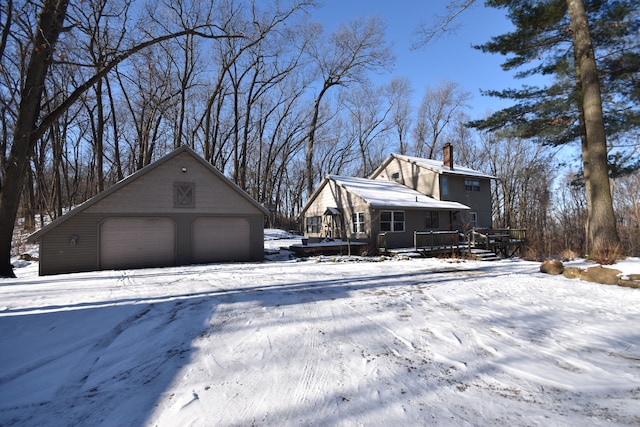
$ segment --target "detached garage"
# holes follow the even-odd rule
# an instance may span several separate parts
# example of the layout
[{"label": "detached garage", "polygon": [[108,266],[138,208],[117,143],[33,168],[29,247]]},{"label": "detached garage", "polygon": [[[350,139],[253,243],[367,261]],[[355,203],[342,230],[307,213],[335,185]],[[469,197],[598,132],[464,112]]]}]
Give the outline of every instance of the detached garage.
[{"label": "detached garage", "polygon": [[228,261],[258,261],[264,259],[264,219],[268,211],[187,146],[181,147],[154,163],[142,169],[97,195],[29,237],[29,241],[40,241],[40,275],[97,270],[154,267]]}]

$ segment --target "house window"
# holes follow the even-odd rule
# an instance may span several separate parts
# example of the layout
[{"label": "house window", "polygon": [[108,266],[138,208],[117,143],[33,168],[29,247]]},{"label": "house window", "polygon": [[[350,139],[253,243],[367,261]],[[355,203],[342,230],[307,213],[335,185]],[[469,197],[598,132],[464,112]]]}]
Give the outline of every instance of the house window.
[{"label": "house window", "polygon": [[439,223],[438,218],[439,216],[437,211],[429,211],[427,212],[426,213],[426,220],[425,227],[429,229],[435,229],[439,228]]},{"label": "house window", "polygon": [[480,191],[480,181],[476,179],[465,179],[465,190],[468,191]]},{"label": "house window", "polygon": [[441,182],[441,193],[444,197],[445,196],[449,194],[448,183],[448,177],[444,176],[441,176],[440,180]]},{"label": "house window", "polygon": [[310,234],[319,234],[321,230],[321,217],[319,216],[312,216],[314,217],[310,217],[306,218],[306,232]]},{"label": "house window", "polygon": [[191,182],[174,182],[174,207],[179,208],[195,208],[195,183]]},{"label": "house window", "polygon": [[475,212],[469,212],[468,216],[469,220],[469,227],[472,228],[477,228],[478,224],[477,217],[477,213]]},{"label": "house window", "polygon": [[364,212],[358,212],[352,214],[352,232],[355,233],[364,233],[365,231]]},{"label": "house window", "polygon": [[405,222],[404,211],[381,211],[380,218],[380,232],[405,232]]},{"label": "house window", "polygon": [[394,180],[398,180],[400,179],[400,175],[399,172],[396,172],[392,173],[392,179]]}]

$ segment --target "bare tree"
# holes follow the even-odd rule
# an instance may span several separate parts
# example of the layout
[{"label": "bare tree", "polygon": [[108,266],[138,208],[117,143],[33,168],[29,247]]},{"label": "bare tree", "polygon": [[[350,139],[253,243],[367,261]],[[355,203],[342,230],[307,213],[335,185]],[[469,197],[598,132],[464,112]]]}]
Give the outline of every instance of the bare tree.
[{"label": "bare tree", "polygon": [[444,134],[450,126],[458,113],[464,111],[471,96],[469,92],[462,90],[458,84],[450,81],[442,81],[435,89],[429,88],[426,89],[422,102],[418,110],[418,115],[414,131],[415,155],[420,157],[433,158],[436,152],[437,146],[443,138]]},{"label": "bare tree", "polygon": [[10,260],[12,236],[22,188],[24,183],[30,155],[36,140],[33,135],[39,116],[45,80],[53,58],[55,45],[60,34],[63,30],[63,23],[66,16],[68,1],[45,0],[38,16],[38,25],[33,35],[33,48],[26,72],[25,81],[21,94],[20,105],[16,121],[13,141],[4,172],[0,196],[0,276],[7,277],[15,277]]},{"label": "bare tree", "polygon": [[434,15],[431,22],[422,21],[414,33],[414,39],[412,45],[413,50],[423,48],[436,39],[442,36],[455,31],[458,25],[455,21],[458,17],[461,14],[475,3],[475,0],[451,0],[446,5],[446,13],[443,15]]},{"label": "bare tree", "polygon": [[117,76],[123,98],[129,111],[127,119],[134,126],[128,126],[134,132],[125,133],[124,138],[129,140],[131,158],[134,159],[134,171],[144,167],[152,162],[158,144],[162,153],[173,144],[172,132],[162,132],[162,130],[171,128],[170,108],[180,90],[173,85],[171,70],[163,50],[155,46],[147,51],[146,55],[137,57],[133,59],[127,73],[118,71]]},{"label": "bare tree", "polygon": [[470,119],[467,113],[460,111],[455,114],[443,139],[445,143],[449,143],[455,147],[455,162],[472,169],[481,170],[489,164],[488,153],[475,141],[478,137],[482,138],[484,136],[466,126]]},{"label": "bare tree", "polygon": [[384,23],[379,17],[363,19],[356,19],[348,25],[343,25],[334,32],[328,41],[324,41],[321,27],[317,25],[311,27],[310,31],[316,34],[317,44],[310,49],[310,55],[316,66],[321,80],[319,90],[314,100],[313,112],[309,129],[305,164],[306,172],[306,188],[308,197],[313,191],[314,183],[314,152],[316,133],[318,126],[321,103],[328,90],[335,86],[345,86],[353,82],[362,82],[365,78],[365,71],[377,71],[390,65],[392,58],[389,47],[384,39]]},{"label": "bare tree", "polygon": [[408,153],[408,135],[411,124],[411,120],[410,113],[412,108],[411,106],[410,97],[413,91],[410,82],[408,78],[397,78],[392,80],[388,86],[386,95],[391,107],[391,117],[390,115],[391,126],[394,130],[398,139],[398,152],[403,155]]},{"label": "bare tree", "polygon": [[613,181],[613,189],[614,205],[619,222],[621,241],[627,254],[631,256],[640,256],[640,173],[636,172],[627,176],[618,178]]},{"label": "bare tree", "polygon": [[[65,96],[54,110],[42,116],[42,96],[47,76],[56,56],[55,49],[60,34],[66,30],[64,23],[67,16],[68,0],[44,0],[39,10],[37,22],[28,38],[34,41],[25,71],[20,95],[18,112],[15,122],[11,147],[4,172],[0,194],[0,276],[15,276],[10,262],[12,236],[20,200],[21,190],[25,181],[29,158],[35,144],[69,107],[75,103],[84,94],[119,64],[144,49],[175,38],[193,35],[210,39],[233,38],[245,38],[245,34],[231,34],[221,31],[219,26],[208,20],[195,22],[187,28],[154,36],[144,35],[126,49],[110,52],[99,71],[96,71],[69,94]],[[72,31],[73,26],[67,30]]]},{"label": "bare tree", "polygon": [[360,163],[356,175],[365,177],[371,174],[376,166],[383,160],[384,148],[382,144],[383,140],[390,128],[388,117],[391,111],[392,105],[384,100],[385,87],[374,87],[370,85],[359,85],[346,93],[342,100],[342,104],[347,110],[348,141],[355,146],[360,158]]},{"label": "bare tree", "polygon": [[583,177],[575,172],[570,170],[559,180],[559,184],[554,192],[554,202],[551,215],[557,227],[555,237],[558,253],[566,251],[571,251],[577,254],[584,254],[586,249],[584,226],[587,217],[588,211],[586,203]]},{"label": "bare tree", "polygon": [[542,233],[548,228],[548,218],[552,191],[551,186],[554,179],[553,153],[547,148],[510,135],[504,133],[484,136],[481,141],[483,151],[488,155],[490,168],[489,173],[497,178],[493,191],[493,204],[494,210],[493,217],[494,225],[498,227],[517,228],[525,228],[529,230],[528,237],[530,244],[539,254],[543,249],[546,236]]}]

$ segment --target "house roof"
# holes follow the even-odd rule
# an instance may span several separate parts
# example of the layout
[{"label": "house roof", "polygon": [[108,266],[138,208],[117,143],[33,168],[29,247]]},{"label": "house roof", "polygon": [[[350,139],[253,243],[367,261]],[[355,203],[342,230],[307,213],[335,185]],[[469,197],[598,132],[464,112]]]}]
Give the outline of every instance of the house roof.
[{"label": "house roof", "polygon": [[469,210],[469,207],[458,202],[437,200],[396,182],[383,180],[374,180],[366,178],[359,178],[328,175],[326,179],[331,180],[346,190],[356,195],[362,199],[373,208],[398,208],[432,210]]},{"label": "house roof", "polygon": [[41,236],[102,200],[120,189],[126,185],[151,171],[157,167],[176,157],[182,153],[187,153],[199,162],[212,173],[232,188],[264,214],[269,216],[269,211],[255,200],[212,165],[188,146],[181,146],[163,157],[139,170],[111,186],[107,189],[87,200],[64,215],[58,218],[28,237],[28,242],[34,242]]},{"label": "house roof", "polygon": [[453,169],[452,169],[445,165],[441,160],[429,159],[419,157],[409,156],[398,154],[392,154],[372,173],[371,178],[375,178],[394,158],[408,162],[433,171],[440,174],[459,175],[479,178],[496,179],[496,177],[466,167],[455,165]]}]

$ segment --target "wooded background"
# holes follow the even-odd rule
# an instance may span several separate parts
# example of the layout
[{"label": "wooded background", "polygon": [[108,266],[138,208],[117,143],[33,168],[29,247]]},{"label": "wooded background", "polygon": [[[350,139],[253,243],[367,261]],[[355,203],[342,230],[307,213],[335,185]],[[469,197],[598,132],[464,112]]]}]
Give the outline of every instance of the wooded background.
[{"label": "wooded background", "polygon": [[[364,18],[346,23],[329,35],[313,19],[314,2],[299,0],[276,2],[163,0],[151,2],[119,0],[83,0],[69,3],[63,29],[51,55],[38,120],[41,133],[33,147],[20,200],[19,229],[31,231],[183,144],[191,147],[272,212],[268,226],[300,230],[298,215],[307,197],[326,173],[365,177],[391,152],[440,159],[443,144],[453,144],[456,163],[497,176],[493,189],[494,227],[527,228],[530,241],[528,257],[536,258],[588,251],[584,234],[587,209],[582,170],[566,166],[568,151],[558,157],[560,145],[575,144],[578,158],[580,139],[574,134],[534,132],[513,121],[516,111],[497,127],[495,116],[468,128],[470,94],[454,81],[436,82],[424,91],[420,105],[413,105],[410,78],[396,79],[381,85],[372,84],[371,73],[384,74],[394,62],[381,18]],[[632,111],[636,117],[620,128],[609,127],[608,139],[614,207],[620,240],[627,255],[640,255],[640,175],[637,170],[640,139],[637,117],[640,57],[638,53],[637,12],[615,17],[605,16],[601,5],[592,12],[603,26],[634,24],[622,37],[621,45],[603,41],[596,48],[598,65],[615,56],[632,62],[619,64],[616,85],[603,86],[605,109]],[[0,183],[4,192],[6,173],[31,55],[38,50],[36,24],[43,5],[39,2],[8,0],[0,10],[2,37],[0,41]],[[569,114],[542,115],[535,116],[566,130],[572,126]],[[565,81],[571,69],[555,63],[555,82]],[[13,251],[24,250],[18,239]],[[560,111],[557,104],[546,109]],[[537,123],[529,115],[526,123]]]}]

